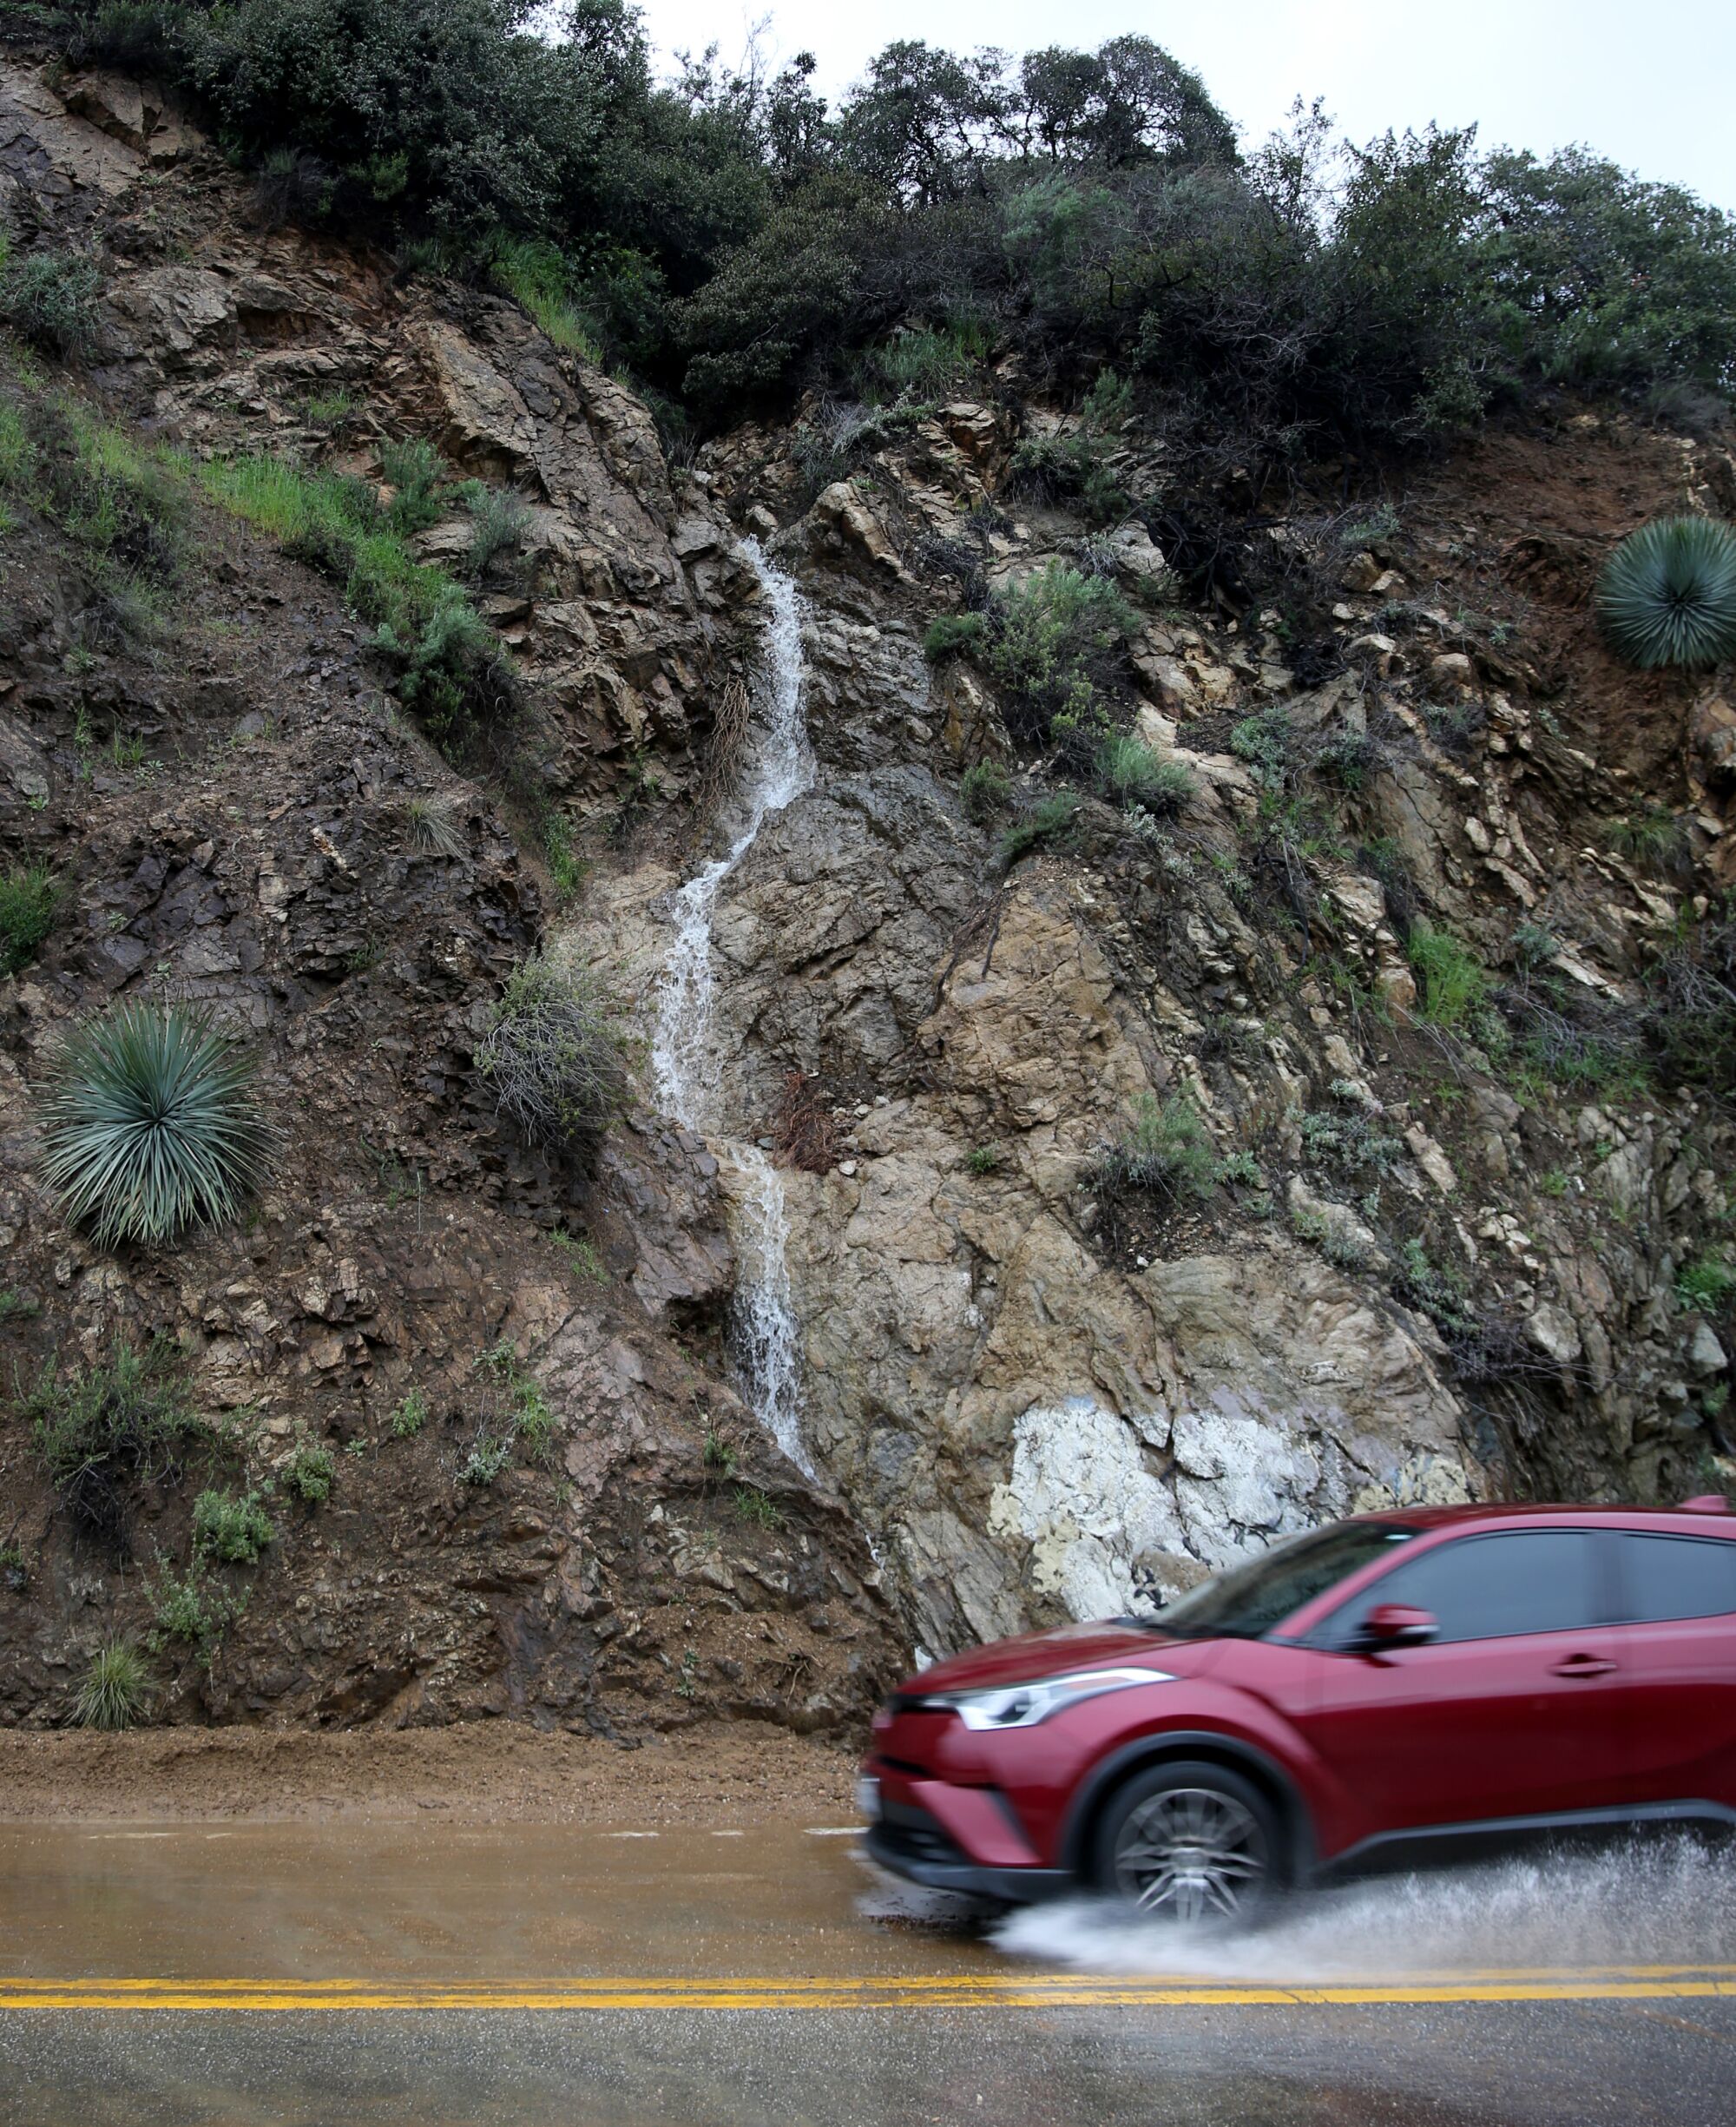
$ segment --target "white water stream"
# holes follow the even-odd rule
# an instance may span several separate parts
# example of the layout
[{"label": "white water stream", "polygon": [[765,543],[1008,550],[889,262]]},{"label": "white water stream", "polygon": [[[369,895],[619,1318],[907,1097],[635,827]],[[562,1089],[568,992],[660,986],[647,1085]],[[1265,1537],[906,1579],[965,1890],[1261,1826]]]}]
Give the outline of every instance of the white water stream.
[{"label": "white water stream", "polygon": [[707,1136],[716,1154],[741,1177],[734,1235],[740,1263],[731,1333],[747,1400],[786,1455],[810,1475],[813,1474],[801,1439],[799,1351],[786,1254],[789,1229],[782,1178],[758,1144],[723,1134],[715,1111],[720,1073],[714,1032],[713,918],[720,890],[751,848],[765,823],[812,785],[816,767],[804,720],[799,599],[793,580],[770,563],[756,542],[749,538],[740,550],[760,578],[766,617],[765,649],[753,692],[753,713],[727,853],[705,864],[674,896],[674,940],[664,972],[652,1051],[653,1077],[661,1108],[689,1129]]}]

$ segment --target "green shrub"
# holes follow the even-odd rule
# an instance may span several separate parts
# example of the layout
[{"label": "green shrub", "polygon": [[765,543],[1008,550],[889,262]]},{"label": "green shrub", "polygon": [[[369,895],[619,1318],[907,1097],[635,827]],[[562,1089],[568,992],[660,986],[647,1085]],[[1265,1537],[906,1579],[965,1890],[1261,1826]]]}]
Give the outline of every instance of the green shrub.
[{"label": "green shrub", "polygon": [[1271,787],[1282,785],[1288,761],[1292,734],[1288,713],[1280,707],[1272,706],[1237,722],[1230,734],[1231,751],[1254,768],[1257,779]]},{"label": "green shrub", "polygon": [[1357,1109],[1345,1112],[1318,1111],[1303,1115],[1299,1124],[1305,1158],[1351,1175],[1365,1167],[1384,1174],[1404,1156],[1404,1144],[1400,1138],[1378,1129],[1368,1115]]},{"label": "green shrub", "polygon": [[281,1476],[287,1489],[306,1505],[319,1505],[329,1499],[336,1476],[336,1459],[332,1450],[305,1439],[298,1443],[282,1466]]},{"label": "green shrub", "polygon": [[411,1386],[392,1412],[390,1425],[391,1436],[398,1439],[413,1438],[419,1434],[427,1421],[429,1408],[425,1393],[418,1386]]},{"label": "green shrub", "polygon": [[148,1643],[155,1653],[177,1642],[192,1649],[203,1667],[208,1668],[223,1633],[246,1607],[246,1597],[222,1588],[197,1560],[189,1564],[184,1574],[177,1575],[172,1565],[159,1556],[156,1571],[145,1584],[154,1623]]},{"label": "green shrub", "polygon": [[1207,1198],[1219,1182],[1220,1169],[1205,1122],[1194,1103],[1185,1095],[1173,1095],[1161,1103],[1147,1094],[1137,1100],[1131,1124],[1120,1138],[1101,1147],[1091,1171],[1095,1186],[1113,1191],[1143,1191],[1172,1197]]},{"label": "green shrub", "polygon": [[479,1430],[458,1472],[461,1483],[483,1489],[493,1485],[510,1465],[512,1443],[510,1434],[496,1432],[484,1426]]},{"label": "green shrub", "polygon": [[[337,581],[356,612],[378,626],[378,644],[398,663],[398,693],[421,716],[437,742],[463,748],[490,734],[516,710],[516,690],[498,639],[477,614],[459,585],[439,570],[417,563],[405,537],[365,484],[330,471],[308,473],[269,455],[211,461],[200,474],[213,498],[277,539],[286,550]],[[419,509],[418,484],[429,469],[424,446],[403,445],[409,456],[392,458],[408,479],[398,497],[412,517]]]},{"label": "green shrub", "polygon": [[40,253],[9,261],[0,272],[0,318],[33,346],[64,361],[86,356],[95,346],[97,301],[102,280],[95,262],[56,254]]},{"label": "green shrub", "polygon": [[391,530],[406,538],[431,526],[441,516],[441,484],[445,467],[438,453],[423,438],[390,439],[381,445],[379,453],[385,482],[393,491],[385,513]]},{"label": "green shrub", "polygon": [[142,1351],[117,1340],[106,1360],[62,1370],[57,1361],[49,1362],[20,1401],[40,1463],[76,1526],[124,1551],[129,1488],[155,1482],[179,1482],[183,1455],[191,1445],[211,1438],[211,1428],[188,1406],[170,1347],[156,1342]]},{"label": "green shrub", "polygon": [[141,1650],[128,1641],[116,1640],[108,1643],[93,1656],[75,1701],[75,1720],[82,1727],[117,1732],[135,1725],[147,1712],[152,1690],[149,1669]]},{"label": "green shrub", "polygon": [[626,1097],[628,1080],[615,1028],[613,1002],[592,971],[538,953],[527,958],[513,971],[491,1012],[475,1058],[478,1072],[493,1090],[498,1107],[532,1144],[582,1156],[594,1149]]},{"label": "green shrub", "polygon": [[1422,988],[1422,1016],[1434,1024],[1454,1029],[1470,1029],[1483,1013],[1488,1002],[1489,979],[1476,956],[1449,933],[1419,922],[1413,928],[1407,944],[1408,958]]},{"label": "green shrub", "polygon": [[1064,791],[1046,795],[1003,833],[999,852],[1003,865],[1009,867],[1027,853],[1042,847],[1064,842],[1073,831],[1080,801],[1075,794]]},{"label": "green shrub", "polygon": [[940,663],[950,656],[978,655],[986,641],[988,622],[981,612],[938,615],[925,630],[922,644],[923,655],[931,663]]},{"label": "green shrub", "polygon": [[30,964],[52,929],[60,899],[56,880],[45,866],[31,866],[0,873],[0,979],[16,973]]},{"label": "green shrub", "polygon": [[529,534],[534,519],[524,500],[511,490],[479,487],[471,493],[468,504],[472,521],[472,535],[464,562],[465,573],[474,579],[484,578],[502,555],[518,551]]},{"label": "green shrub", "polygon": [[1617,652],[1639,668],[1706,668],[1736,655],[1736,528],[1706,517],[1680,516],[1657,520],[1624,539],[1605,565],[1596,590],[1596,614],[1604,633]]},{"label": "green shrub", "polygon": [[1122,807],[1137,805],[1154,820],[1180,811],[1195,793],[1194,776],[1183,762],[1160,755],[1135,734],[1118,732],[1104,741],[1097,754],[1096,771],[1101,787]]},{"label": "green shrub", "polygon": [[1677,1276],[1676,1294],[1684,1310],[1715,1314],[1722,1310],[1736,1294],[1736,1267],[1720,1256],[1706,1254],[1685,1266]]},{"label": "green shrub", "polygon": [[965,773],[961,782],[961,803],[967,817],[979,825],[1005,809],[1010,795],[1011,778],[1004,765],[992,759],[974,763]]},{"label": "green shrub", "polygon": [[1077,723],[1089,721],[1100,708],[1100,692],[1138,623],[1130,606],[1108,579],[1085,576],[1066,563],[1053,560],[997,595],[990,609],[989,638],[983,657],[987,668],[1015,697],[1009,716],[1016,738],[1045,740],[1055,718],[1065,715]]},{"label": "green shrub", "polygon": [[255,1564],[263,1551],[275,1540],[276,1530],[259,1495],[252,1490],[238,1497],[213,1489],[201,1492],[195,1499],[193,1512],[193,1546],[195,1558],[235,1564]]},{"label": "green shrub", "polygon": [[706,1469],[718,1472],[726,1478],[733,1475],[739,1465],[739,1454],[735,1445],[714,1426],[708,1423],[704,1435],[703,1446],[703,1463]]},{"label": "green shrub", "polygon": [[993,1144],[984,1144],[972,1149],[967,1156],[965,1164],[969,1172],[982,1178],[998,1171],[1004,1162],[1001,1148]]},{"label": "green shrub", "polygon": [[253,1099],[255,1065],[233,1037],[220,1031],[203,1010],[138,1002],[83,1024],[69,1039],[54,1065],[42,1106],[41,1172],[69,1220],[89,1228],[101,1246],[128,1241],[168,1245],[194,1223],[218,1223],[233,1217],[266,1179],[277,1136]]}]

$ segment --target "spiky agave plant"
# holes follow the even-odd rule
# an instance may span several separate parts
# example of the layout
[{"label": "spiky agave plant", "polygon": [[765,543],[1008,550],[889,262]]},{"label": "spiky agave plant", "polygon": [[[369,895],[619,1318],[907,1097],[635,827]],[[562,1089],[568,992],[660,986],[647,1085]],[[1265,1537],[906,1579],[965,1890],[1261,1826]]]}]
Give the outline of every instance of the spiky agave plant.
[{"label": "spiky agave plant", "polygon": [[1723,522],[1701,517],[1680,516],[1655,520],[1622,541],[1607,563],[1598,583],[1596,613],[1605,635],[1618,652],[1641,668],[1708,667],[1736,655],[1736,530]]},{"label": "spiky agave plant", "polygon": [[254,1064],[233,1037],[218,1029],[205,1011],[141,1002],[88,1022],[71,1035],[57,1060],[43,1108],[42,1174],[69,1217],[107,1247],[131,1239],[155,1245],[171,1241],[191,1224],[232,1218],[267,1176],[277,1134],[259,1111],[253,1096]]}]

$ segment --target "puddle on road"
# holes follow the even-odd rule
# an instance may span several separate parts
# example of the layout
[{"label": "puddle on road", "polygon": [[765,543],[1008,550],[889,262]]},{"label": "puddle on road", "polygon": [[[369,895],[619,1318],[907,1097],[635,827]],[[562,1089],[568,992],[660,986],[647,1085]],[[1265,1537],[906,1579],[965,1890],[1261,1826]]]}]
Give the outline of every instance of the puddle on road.
[{"label": "puddle on road", "polygon": [[1242,1933],[1178,1930],[1139,1920],[1083,1898],[1020,1909],[990,1927],[990,1942],[1010,1957],[1108,1972],[1157,1972],[1237,1981],[1334,1981],[1369,1976],[1384,1979],[1475,1970],[1728,1963],[1736,1960],[1736,1850],[1686,1838],[1623,1847],[1599,1854],[1541,1855],[1461,1870],[1383,1878],[1295,1895],[1264,1924]]}]

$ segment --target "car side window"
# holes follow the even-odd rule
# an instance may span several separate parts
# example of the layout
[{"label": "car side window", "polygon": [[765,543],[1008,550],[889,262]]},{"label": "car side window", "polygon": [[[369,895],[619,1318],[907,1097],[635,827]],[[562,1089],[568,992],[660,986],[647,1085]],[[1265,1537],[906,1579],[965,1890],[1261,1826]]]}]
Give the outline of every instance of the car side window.
[{"label": "car side window", "polygon": [[1382,1603],[1406,1604],[1430,1612],[1438,1623],[1437,1644],[1579,1629],[1595,1623],[1602,1614],[1590,1535],[1584,1531],[1549,1529],[1460,1538],[1406,1560],[1355,1597],[1325,1622],[1319,1636],[1326,1645],[1340,1648],[1357,1644],[1368,1613]]},{"label": "car side window", "polygon": [[1626,1531],[1618,1539],[1621,1566],[1621,1616],[1625,1622],[1646,1623],[1718,1616],[1736,1611],[1736,1541]]}]

